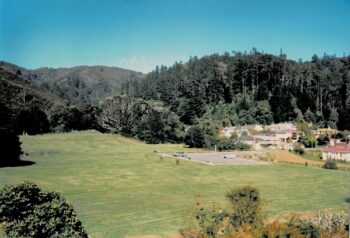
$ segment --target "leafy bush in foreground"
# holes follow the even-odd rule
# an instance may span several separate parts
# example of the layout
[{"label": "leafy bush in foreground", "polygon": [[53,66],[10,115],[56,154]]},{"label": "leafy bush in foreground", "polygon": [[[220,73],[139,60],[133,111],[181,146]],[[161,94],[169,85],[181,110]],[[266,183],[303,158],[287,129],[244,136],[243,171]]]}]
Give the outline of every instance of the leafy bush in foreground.
[{"label": "leafy bush in foreground", "polygon": [[191,214],[190,220],[184,222],[187,227],[179,231],[182,236],[188,238],[269,238],[304,238],[349,237],[349,218],[345,213],[328,210],[310,214],[305,218],[295,214],[286,219],[269,221],[263,220],[261,214],[262,202],[259,191],[255,188],[247,186],[241,188],[230,190],[226,195],[230,203],[226,209],[222,209],[215,207],[211,209],[205,208],[198,201],[194,210]]},{"label": "leafy bush in foreground", "polygon": [[241,188],[230,190],[226,195],[230,203],[230,222],[233,226],[238,227],[243,224],[248,224],[254,226],[261,224],[260,213],[262,206],[262,199],[261,201],[259,190],[250,186],[246,186]]},{"label": "leafy bush in foreground", "polygon": [[44,192],[35,185],[29,182],[25,182],[21,184],[13,186],[5,186],[0,192],[0,223],[5,222],[5,232],[7,236],[12,237],[88,237],[88,236],[81,223],[77,218],[77,214],[71,205],[67,203],[65,199],[57,192]]},{"label": "leafy bush in foreground", "polygon": [[262,224],[261,220],[260,211],[262,206],[262,202],[259,191],[255,188],[247,186],[241,188],[230,190],[226,195],[230,203],[228,209],[220,209],[214,208],[209,210],[202,207],[199,202],[194,213],[195,217],[195,223],[194,227],[190,227],[180,231],[181,234],[185,237],[216,237],[220,234],[232,234],[237,231],[243,226],[252,228],[256,228]]}]

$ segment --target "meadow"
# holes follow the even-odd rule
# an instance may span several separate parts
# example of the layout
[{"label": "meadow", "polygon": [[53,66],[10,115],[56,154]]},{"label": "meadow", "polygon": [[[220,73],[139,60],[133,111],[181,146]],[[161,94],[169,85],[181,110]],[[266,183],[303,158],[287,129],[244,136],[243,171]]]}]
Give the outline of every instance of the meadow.
[{"label": "meadow", "polygon": [[268,217],[281,217],[293,212],[304,212],[330,208],[345,210],[348,208],[350,171],[330,170],[300,165],[278,163],[265,165],[243,165],[213,166],[181,160],[179,166],[173,158],[162,158],[153,152],[195,151],[182,146],[170,144],[150,145],[134,140],[111,134],[103,134],[93,131],[66,133],[21,137],[23,151],[28,154],[21,159],[36,162],[32,165],[22,167],[0,168],[0,187],[10,184],[16,184],[26,180],[32,181],[45,190],[60,191],[76,209],[80,218],[91,237],[121,237],[153,234],[160,235],[176,233],[183,225],[184,217],[198,199],[209,206],[215,204],[222,207],[226,204],[224,193],[231,188],[247,185],[256,186],[260,191],[265,203],[264,212]]}]

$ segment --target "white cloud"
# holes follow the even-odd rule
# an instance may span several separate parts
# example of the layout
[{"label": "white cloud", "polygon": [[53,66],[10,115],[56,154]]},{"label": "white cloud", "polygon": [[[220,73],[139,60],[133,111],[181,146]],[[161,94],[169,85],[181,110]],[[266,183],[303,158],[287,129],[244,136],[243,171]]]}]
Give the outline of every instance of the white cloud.
[{"label": "white cloud", "polygon": [[121,58],[117,60],[117,66],[122,68],[129,69],[146,73],[150,71],[151,71],[149,62],[145,59],[147,58],[143,56],[130,56],[132,57],[125,58]]},{"label": "white cloud", "polygon": [[161,65],[170,66],[174,64],[177,60],[179,62],[180,60],[184,61],[183,59],[184,57],[179,58],[161,57],[155,57],[149,58],[149,57],[133,55],[133,56],[118,59],[116,63],[116,66],[127,69],[129,69],[146,73],[150,72],[155,69],[157,65]]}]

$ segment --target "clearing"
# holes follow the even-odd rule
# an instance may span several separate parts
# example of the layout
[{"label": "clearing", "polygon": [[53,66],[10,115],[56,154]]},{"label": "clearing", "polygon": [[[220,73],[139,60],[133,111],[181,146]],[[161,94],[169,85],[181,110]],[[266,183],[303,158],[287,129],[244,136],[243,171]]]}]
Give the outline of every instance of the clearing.
[{"label": "clearing", "polygon": [[164,152],[186,151],[191,152],[204,152],[185,148],[181,145],[149,145],[130,139],[110,134],[102,134],[92,131],[68,133],[21,137],[23,150],[30,155],[22,158],[36,163],[30,166],[10,168],[0,168],[0,187],[9,184],[16,184],[26,180],[30,180],[46,190],[60,191],[76,209],[80,218],[91,237],[123,237],[128,236],[174,234],[183,224],[183,218],[193,206],[198,197],[209,206],[214,203],[221,206],[226,204],[224,193],[231,188],[247,185],[258,187],[266,204],[263,210],[269,216],[281,216],[293,212],[303,212],[328,208],[346,210],[348,206],[350,172],[338,170],[328,170],[300,165],[277,163],[263,165],[213,166],[181,160],[178,166],[173,158],[160,157],[153,151]]}]

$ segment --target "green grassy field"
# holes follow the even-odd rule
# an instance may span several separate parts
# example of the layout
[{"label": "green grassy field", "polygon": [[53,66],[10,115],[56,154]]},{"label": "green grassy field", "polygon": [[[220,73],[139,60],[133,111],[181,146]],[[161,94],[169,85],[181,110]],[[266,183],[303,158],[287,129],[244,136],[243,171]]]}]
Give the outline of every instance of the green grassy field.
[{"label": "green grassy field", "polygon": [[328,208],[347,209],[346,199],[349,195],[350,172],[329,170],[288,164],[233,166],[211,166],[181,160],[180,165],[176,165],[175,160],[171,158],[160,159],[153,151],[172,151],[186,150],[180,145],[148,145],[129,139],[114,135],[86,131],[61,134],[51,134],[40,136],[22,136],[23,150],[30,155],[22,159],[34,161],[35,165],[12,168],[0,168],[0,186],[19,183],[24,180],[30,180],[46,190],[60,191],[76,209],[88,232],[93,237],[120,237],[144,234],[161,234],[174,233],[182,226],[184,212],[193,207],[196,197],[200,196],[203,202],[209,205],[215,203],[225,205],[224,193],[231,188],[246,185],[259,187],[266,204],[263,211],[269,216],[279,216],[292,212],[300,212]]}]

